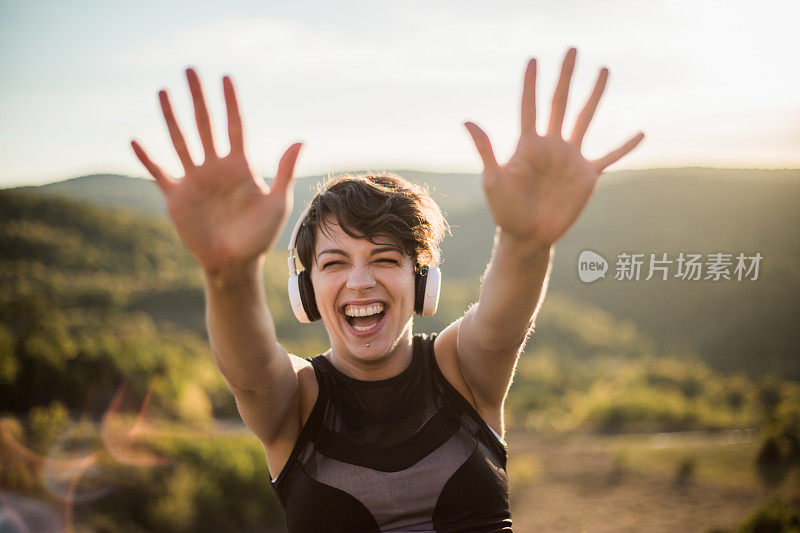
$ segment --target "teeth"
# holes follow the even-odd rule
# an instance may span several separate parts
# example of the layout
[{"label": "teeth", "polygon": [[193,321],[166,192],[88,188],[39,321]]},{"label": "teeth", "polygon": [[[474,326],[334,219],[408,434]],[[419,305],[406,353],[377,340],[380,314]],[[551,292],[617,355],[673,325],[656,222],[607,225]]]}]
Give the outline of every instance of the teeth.
[{"label": "teeth", "polygon": [[384,310],[384,305],[380,303],[370,305],[366,306],[359,306],[347,305],[345,309],[345,313],[347,316],[356,317],[368,316],[373,315],[379,313]]}]

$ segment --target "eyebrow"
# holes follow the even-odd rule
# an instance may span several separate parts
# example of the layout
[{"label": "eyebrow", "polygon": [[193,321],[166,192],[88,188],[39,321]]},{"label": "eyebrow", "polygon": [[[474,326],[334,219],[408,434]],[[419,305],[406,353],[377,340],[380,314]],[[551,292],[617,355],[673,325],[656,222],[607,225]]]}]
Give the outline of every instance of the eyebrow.
[{"label": "eyebrow", "polygon": [[[378,255],[377,254],[389,251],[393,251],[401,253],[400,247],[395,246],[381,246],[371,250],[370,256]],[[319,261],[319,257],[326,253],[344,255],[342,256],[350,257],[350,255],[345,251],[341,249],[327,249],[322,251],[316,256]]]}]

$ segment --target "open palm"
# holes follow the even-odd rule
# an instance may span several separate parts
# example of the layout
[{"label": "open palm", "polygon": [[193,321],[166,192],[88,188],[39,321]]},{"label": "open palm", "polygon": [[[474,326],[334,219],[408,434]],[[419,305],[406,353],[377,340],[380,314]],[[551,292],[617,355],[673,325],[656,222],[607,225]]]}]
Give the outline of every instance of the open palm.
[{"label": "open palm", "polygon": [[580,113],[570,139],[563,139],[562,130],[570,83],[577,51],[573,48],[569,50],[563,63],[561,73],[552,102],[552,109],[546,134],[540,136],[536,130],[536,59],[530,60],[525,74],[522,101],[520,138],[516,150],[507,163],[501,165],[496,161],[489,138],[483,130],[471,122],[465,124],[484,163],[483,182],[485,194],[496,225],[506,234],[519,240],[543,248],[549,247],[564,235],[584,209],[604,169],[627,154],[640,143],[644,135],[639,133],[619,148],[596,160],[588,160],[582,155],[581,146],[606,84],[608,69],[601,70],[591,96]]},{"label": "open palm", "polygon": [[193,100],[198,131],[205,157],[203,164],[195,165],[188,151],[184,137],[177,123],[166,90],[159,93],[160,102],[172,141],[185,173],[184,179],[173,179],[153,162],[137,142],[131,141],[134,152],[153,177],[165,196],[169,214],[184,245],[197,259],[205,271],[214,272],[224,268],[242,266],[255,259],[274,245],[292,208],[293,192],[291,185],[294,167],[301,146],[298,142],[288,148],[281,159],[276,177],[271,188],[250,169],[244,152],[243,129],[232,81],[228,77],[222,78],[228,118],[228,129],[231,149],[228,155],[220,157],[216,154],[209,116],[198,77],[194,69],[186,69],[187,77]]}]

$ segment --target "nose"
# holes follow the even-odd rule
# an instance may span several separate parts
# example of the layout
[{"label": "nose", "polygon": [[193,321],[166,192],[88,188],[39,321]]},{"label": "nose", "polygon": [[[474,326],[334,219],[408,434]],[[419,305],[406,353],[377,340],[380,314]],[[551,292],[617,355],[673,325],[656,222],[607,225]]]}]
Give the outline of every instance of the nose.
[{"label": "nose", "polygon": [[375,286],[375,279],[369,267],[367,266],[354,266],[349,273],[347,281],[347,288],[356,291],[363,291]]}]

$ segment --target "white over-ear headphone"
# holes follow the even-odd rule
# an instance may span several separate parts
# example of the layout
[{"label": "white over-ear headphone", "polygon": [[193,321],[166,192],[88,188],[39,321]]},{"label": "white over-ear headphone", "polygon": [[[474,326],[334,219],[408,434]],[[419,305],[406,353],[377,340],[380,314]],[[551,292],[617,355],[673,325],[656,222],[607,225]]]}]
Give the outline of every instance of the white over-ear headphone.
[{"label": "white over-ear headphone", "polygon": [[[302,213],[292,231],[288,246],[289,255],[288,260],[289,275],[288,288],[290,302],[295,316],[301,323],[310,323],[321,318],[317,306],[309,273],[306,269],[298,273],[296,259],[296,243],[297,235],[313,204],[313,199]],[[415,312],[424,317],[433,316],[437,310],[441,285],[441,272],[438,266],[432,268],[415,266]]]}]

